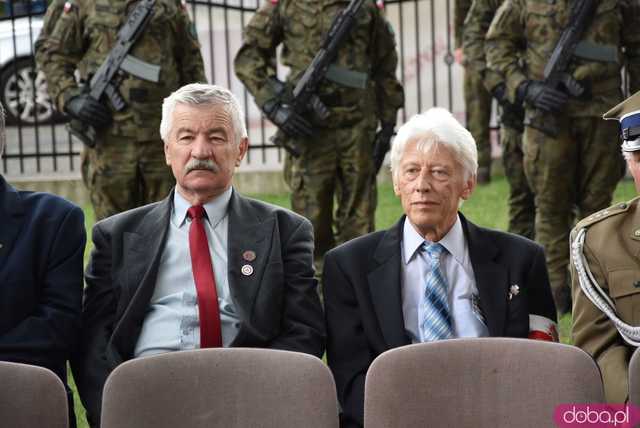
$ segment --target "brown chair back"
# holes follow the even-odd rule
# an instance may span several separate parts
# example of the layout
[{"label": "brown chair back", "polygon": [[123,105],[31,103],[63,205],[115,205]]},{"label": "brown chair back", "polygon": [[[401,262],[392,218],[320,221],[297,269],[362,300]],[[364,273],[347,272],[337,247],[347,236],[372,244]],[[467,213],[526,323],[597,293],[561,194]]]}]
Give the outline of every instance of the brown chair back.
[{"label": "brown chair back", "polygon": [[68,428],[69,422],[67,396],[65,388],[62,382],[54,372],[41,367],[23,364],[7,362],[0,362],[0,426],[15,428],[32,428],[36,427],[59,428]]},{"label": "brown chair back", "polygon": [[559,403],[603,402],[603,387],[598,367],[590,356],[576,347],[554,343],[523,339],[499,338],[449,339],[448,340],[412,345],[387,351],[374,360],[367,374],[365,388],[365,428],[430,427],[554,427],[554,410]]},{"label": "brown chair back", "polygon": [[338,408],[334,382],[329,370],[320,359],[303,353],[261,349],[226,348],[176,352],[131,360],[117,367],[105,382],[102,409],[102,428],[220,428],[280,427],[338,428]]}]

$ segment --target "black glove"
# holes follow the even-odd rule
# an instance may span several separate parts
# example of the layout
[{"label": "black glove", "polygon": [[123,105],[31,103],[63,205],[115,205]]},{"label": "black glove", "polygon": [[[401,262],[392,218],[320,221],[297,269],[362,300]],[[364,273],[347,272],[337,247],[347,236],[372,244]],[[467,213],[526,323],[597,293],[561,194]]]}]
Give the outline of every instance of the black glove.
[{"label": "black glove", "polygon": [[107,126],[111,123],[112,117],[110,110],[102,104],[87,94],[80,94],[82,95],[75,96],[68,100],[65,105],[65,112],[72,117],[92,126],[97,129],[103,128]]},{"label": "black glove", "polygon": [[390,147],[390,141],[394,134],[394,124],[382,124],[381,128],[376,134],[374,142],[373,159],[375,176],[378,173],[383,163],[386,154]]},{"label": "black glove", "polygon": [[564,107],[568,100],[568,96],[563,92],[550,87],[539,81],[530,80],[524,82],[518,87],[517,92],[518,99],[525,101],[537,108],[549,112],[555,112],[560,110]]},{"label": "black glove", "polygon": [[310,123],[296,112],[288,105],[283,103],[276,99],[271,99],[264,104],[262,110],[269,119],[272,122],[289,137],[298,138],[311,137],[313,134],[313,129]]},{"label": "black glove", "polygon": [[497,100],[500,105],[504,105],[504,104],[509,102],[506,95],[506,87],[505,83],[500,83],[492,89],[491,93],[493,97]]}]

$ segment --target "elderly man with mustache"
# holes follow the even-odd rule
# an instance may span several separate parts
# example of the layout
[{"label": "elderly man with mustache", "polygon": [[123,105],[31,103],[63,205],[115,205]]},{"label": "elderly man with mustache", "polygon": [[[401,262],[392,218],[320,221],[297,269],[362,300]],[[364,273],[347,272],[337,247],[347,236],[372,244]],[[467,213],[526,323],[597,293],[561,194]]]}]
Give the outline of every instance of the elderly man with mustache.
[{"label": "elderly man with mustache", "polygon": [[86,271],[86,287],[83,314],[82,350],[72,363],[76,382],[91,425],[98,426],[103,385],[109,373],[119,364],[129,359],[167,352],[209,347],[260,347],[304,352],[321,357],[324,350],[324,324],[313,267],[313,236],[310,222],[293,212],[241,196],[232,186],[232,176],[249,148],[247,135],[238,101],[228,90],[215,85],[191,84],[179,89],[164,100],[160,131],[167,161],[176,179],[175,189],[163,201],[121,213],[97,223],[93,230],[94,249]]}]

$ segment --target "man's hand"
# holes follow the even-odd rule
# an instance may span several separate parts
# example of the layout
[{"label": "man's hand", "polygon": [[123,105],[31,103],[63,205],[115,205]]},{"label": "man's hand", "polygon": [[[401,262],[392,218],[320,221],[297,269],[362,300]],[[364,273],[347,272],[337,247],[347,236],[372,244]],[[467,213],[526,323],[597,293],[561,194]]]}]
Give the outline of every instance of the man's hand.
[{"label": "man's hand", "polygon": [[269,119],[272,122],[289,137],[298,138],[307,138],[313,136],[313,129],[310,123],[296,112],[288,105],[281,102],[276,99],[271,99],[264,104],[262,110]]},{"label": "man's hand", "polygon": [[375,176],[378,173],[383,163],[386,154],[390,147],[390,141],[394,134],[394,124],[382,124],[381,129],[376,134],[374,142],[373,159]]},{"label": "man's hand", "polygon": [[102,104],[87,94],[80,94],[82,95],[75,96],[68,100],[64,107],[65,107],[65,112],[73,118],[80,120],[82,122],[92,126],[98,130],[107,126],[111,123],[112,117],[110,110]]},{"label": "man's hand", "polygon": [[531,80],[522,83],[517,90],[518,99],[526,101],[535,107],[548,112],[553,112],[560,111],[566,104],[568,100],[568,96],[563,92],[550,87],[539,81]]}]

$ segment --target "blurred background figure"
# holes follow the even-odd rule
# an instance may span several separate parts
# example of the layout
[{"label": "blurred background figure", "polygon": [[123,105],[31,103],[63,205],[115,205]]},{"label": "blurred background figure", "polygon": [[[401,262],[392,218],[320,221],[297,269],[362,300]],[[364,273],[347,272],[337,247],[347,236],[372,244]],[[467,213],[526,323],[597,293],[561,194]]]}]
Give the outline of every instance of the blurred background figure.
[{"label": "blurred background figure", "polygon": [[[86,143],[82,160],[83,180],[88,188],[97,220],[122,211],[163,199],[174,184],[173,176],[165,163],[159,131],[161,102],[174,90],[187,83],[206,81],[201,53],[194,26],[190,20],[184,3],[174,0],[149,0],[133,3],[122,0],[69,0],[64,3],[61,12],[59,2],[53,2],[45,17],[44,28],[36,45],[36,59],[39,67],[45,72],[51,97],[58,109],[71,117],[80,128],[92,127],[96,133],[85,132]],[[129,54],[122,64],[114,62],[109,70],[118,71],[111,77],[104,93],[97,97],[90,91],[106,77],[101,73],[94,83],[92,77],[106,70],[99,68],[108,60],[117,59],[116,50],[130,45],[129,49],[117,54]],[[147,18],[137,21],[132,13],[137,7],[139,15]],[[82,84],[78,85],[74,74],[77,68]]]},{"label": "blurred background figure", "polygon": [[455,60],[464,67],[464,78],[465,122],[467,129],[473,134],[478,150],[478,167],[477,180],[478,184],[484,184],[490,182],[491,174],[491,152],[490,125],[492,101],[491,95],[485,87],[482,72],[475,66],[471,66],[467,54],[463,48],[463,39],[473,0],[456,0],[454,4],[454,16]]}]

